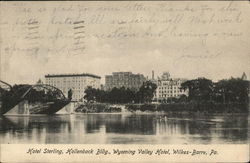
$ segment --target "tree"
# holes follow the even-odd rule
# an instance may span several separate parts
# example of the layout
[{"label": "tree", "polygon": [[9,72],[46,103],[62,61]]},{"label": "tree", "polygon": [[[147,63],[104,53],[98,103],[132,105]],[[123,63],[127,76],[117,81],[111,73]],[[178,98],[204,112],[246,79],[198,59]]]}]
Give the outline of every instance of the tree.
[{"label": "tree", "polygon": [[107,92],[103,91],[105,90],[96,89],[95,92],[95,97],[97,102],[107,102]]},{"label": "tree", "polygon": [[135,98],[135,93],[131,90],[127,88],[127,90],[125,87],[117,88],[116,87],[111,90],[111,91],[106,94],[107,96],[107,102],[116,103],[126,103],[133,102]]},{"label": "tree", "polygon": [[84,94],[85,92],[84,99],[86,99],[89,103],[91,101],[95,101],[96,97],[96,90],[93,88],[89,86],[85,89]]},{"label": "tree", "polygon": [[218,102],[227,103],[231,102],[248,103],[249,101],[249,96],[248,98],[249,90],[249,85],[250,85],[249,81],[238,78],[233,78],[226,80],[227,79],[221,80],[219,82],[215,83],[214,96],[214,100]]},{"label": "tree", "polygon": [[145,82],[144,82],[142,86],[141,86],[139,90],[136,94],[136,101],[142,103],[147,102],[151,102],[154,96],[155,91],[157,87],[157,85],[156,84],[151,82],[152,81],[147,81]]},{"label": "tree", "polygon": [[167,103],[174,103],[178,102],[178,98],[174,97],[170,97],[168,98],[167,99]]},{"label": "tree", "polygon": [[188,96],[189,101],[207,101],[211,100],[211,99],[213,92],[213,84],[211,80],[204,78],[197,78],[199,79],[189,80],[181,84],[181,89],[188,89],[189,91],[189,98]]},{"label": "tree", "polygon": [[179,96],[181,97],[178,98],[178,102],[181,103],[186,103],[188,98],[186,95],[183,94]]}]

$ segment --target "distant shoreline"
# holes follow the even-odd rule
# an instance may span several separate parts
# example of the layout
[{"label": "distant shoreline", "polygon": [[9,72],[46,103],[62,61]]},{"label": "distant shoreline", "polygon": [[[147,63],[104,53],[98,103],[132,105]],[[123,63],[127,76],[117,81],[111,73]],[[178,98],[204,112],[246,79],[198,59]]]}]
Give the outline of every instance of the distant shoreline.
[{"label": "distant shoreline", "polygon": [[98,103],[89,103],[83,104],[79,106],[75,109],[76,113],[119,113],[124,112],[139,113],[137,112],[146,113],[169,113],[173,112],[178,113],[176,112],[183,113],[236,113],[249,113],[249,104],[233,103],[225,104],[209,102],[202,102],[200,103],[174,103],[170,104],[166,103],[158,104],[146,104],[148,103],[140,104],[120,104]]}]

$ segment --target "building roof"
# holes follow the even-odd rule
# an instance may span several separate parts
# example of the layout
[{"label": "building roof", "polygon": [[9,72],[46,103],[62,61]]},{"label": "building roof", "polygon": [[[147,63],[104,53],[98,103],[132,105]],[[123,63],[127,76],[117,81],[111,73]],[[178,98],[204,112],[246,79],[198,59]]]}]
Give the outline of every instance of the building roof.
[{"label": "building roof", "polygon": [[135,74],[134,74],[131,72],[112,72],[112,75],[105,75],[105,77],[111,77],[119,75],[123,75],[136,76],[136,77],[139,76],[143,76],[144,78],[144,75],[139,73]]},{"label": "building roof", "polygon": [[80,74],[49,74],[45,75],[45,78],[58,77],[79,77],[77,76],[91,77],[100,79],[102,77],[92,74],[87,73],[84,73]]}]

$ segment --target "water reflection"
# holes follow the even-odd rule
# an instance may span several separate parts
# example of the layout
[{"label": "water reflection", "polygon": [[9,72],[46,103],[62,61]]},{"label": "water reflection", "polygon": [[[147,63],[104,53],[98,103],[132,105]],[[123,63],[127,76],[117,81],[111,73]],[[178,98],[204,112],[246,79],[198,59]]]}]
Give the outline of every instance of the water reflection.
[{"label": "water reflection", "polygon": [[75,115],[62,115],[44,116],[40,115],[32,116],[4,116],[0,117],[0,139],[1,143],[68,143],[75,144],[84,143],[93,144],[97,143],[104,144],[113,144],[117,143],[122,144],[130,143],[143,144],[206,144],[212,143],[216,144],[233,143],[247,143],[248,137],[248,115],[227,115],[223,116],[219,115],[194,115],[168,114],[164,115],[152,114],[139,115],[131,114],[80,114]]}]

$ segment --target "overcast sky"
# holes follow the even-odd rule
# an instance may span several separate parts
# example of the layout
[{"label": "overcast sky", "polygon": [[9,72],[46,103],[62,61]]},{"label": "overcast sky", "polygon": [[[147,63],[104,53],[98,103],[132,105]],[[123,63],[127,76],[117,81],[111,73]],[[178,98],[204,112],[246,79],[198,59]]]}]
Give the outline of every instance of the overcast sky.
[{"label": "overcast sky", "polygon": [[0,32],[1,56],[1,79],[12,84],[17,83],[35,83],[39,78],[43,79],[45,74],[74,73],[93,73],[102,77],[117,71],[129,71],[151,77],[151,71],[155,70],[155,76],[160,76],[163,71],[169,71],[172,77],[188,78],[205,77],[215,80],[232,77],[240,77],[245,71],[249,79],[250,51],[250,23],[248,19],[250,14],[249,5],[244,2],[235,2],[231,4],[227,2],[202,2],[197,2],[104,2],[4,2],[1,6]]}]

